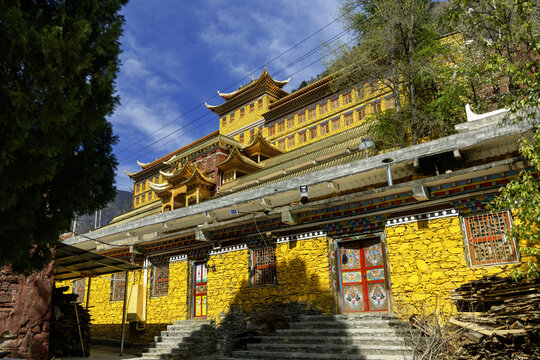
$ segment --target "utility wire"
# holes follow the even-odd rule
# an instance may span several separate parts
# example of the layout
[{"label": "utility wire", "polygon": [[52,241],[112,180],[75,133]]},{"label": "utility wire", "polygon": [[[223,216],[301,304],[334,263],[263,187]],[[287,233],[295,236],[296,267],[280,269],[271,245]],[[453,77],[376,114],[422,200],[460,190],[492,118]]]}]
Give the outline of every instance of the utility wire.
[{"label": "utility wire", "polygon": [[[122,160],[119,166],[126,165],[132,161],[136,155],[156,144],[186,128],[203,118],[211,115],[211,113],[205,113],[179,127],[179,128],[160,138],[138,150]],[[340,33],[334,36],[293,61],[274,73],[274,76],[282,73],[289,68],[297,64],[301,61],[306,59],[324,46],[328,45],[337,40],[348,32],[348,28]],[[293,75],[316,63],[324,58],[324,56],[317,59],[306,66],[303,67],[299,70],[289,75]],[[164,146],[177,139],[176,137],[166,142],[159,145]],[[201,123],[196,127],[190,130],[196,129],[209,122],[208,121]]]},{"label": "utility wire", "polygon": [[[326,25],[316,31],[310,35],[273,58],[267,62],[266,62],[265,66],[268,64],[273,62],[283,56],[311,38],[325,29],[339,20],[358,7],[360,5],[357,5],[341,15]],[[175,118],[159,128],[137,140],[118,152],[117,155],[121,154],[139,143],[145,139],[151,136],[160,131],[189,114],[202,107],[204,104],[199,104],[186,112],[181,114]],[[239,80],[226,87],[225,90],[227,90],[243,82],[247,78],[263,68],[263,66],[260,66]],[[212,100],[217,97],[217,94],[208,99],[208,100]],[[343,33],[349,30],[350,28],[342,32]]]}]

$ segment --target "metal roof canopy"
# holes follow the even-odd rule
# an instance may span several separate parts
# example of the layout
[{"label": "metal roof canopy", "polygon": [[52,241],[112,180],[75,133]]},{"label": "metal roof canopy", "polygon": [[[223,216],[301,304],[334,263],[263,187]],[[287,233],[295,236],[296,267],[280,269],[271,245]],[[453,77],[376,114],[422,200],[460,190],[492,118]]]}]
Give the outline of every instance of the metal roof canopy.
[{"label": "metal roof canopy", "polygon": [[57,244],[54,265],[54,272],[55,280],[59,281],[76,279],[84,277],[89,277],[119,272],[137,270],[143,267],[133,264],[78,248],[67,244]]}]

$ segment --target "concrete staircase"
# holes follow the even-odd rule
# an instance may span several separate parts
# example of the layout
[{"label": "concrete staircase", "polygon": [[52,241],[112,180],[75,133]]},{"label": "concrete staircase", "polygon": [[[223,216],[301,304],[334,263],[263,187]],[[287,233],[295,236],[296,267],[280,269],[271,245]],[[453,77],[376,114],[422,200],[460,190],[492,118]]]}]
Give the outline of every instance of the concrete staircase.
[{"label": "concrete staircase", "polygon": [[413,359],[412,349],[406,345],[405,339],[409,331],[408,324],[397,320],[393,315],[379,313],[375,314],[371,314],[320,316],[302,316],[298,322],[290,323],[289,329],[277,330],[275,336],[261,337],[261,343],[249,344],[247,350],[233,352],[232,357],[224,358],[220,360],[245,359],[300,359],[381,360],[408,360]]},{"label": "concrete staircase", "polygon": [[146,352],[142,354],[142,359],[154,360],[161,359],[187,359],[206,358],[210,354],[214,355],[216,351],[215,332],[215,328],[213,322],[209,320],[181,320],[167,326],[167,330],[161,332],[161,336],[155,336],[155,343],[150,343]]}]

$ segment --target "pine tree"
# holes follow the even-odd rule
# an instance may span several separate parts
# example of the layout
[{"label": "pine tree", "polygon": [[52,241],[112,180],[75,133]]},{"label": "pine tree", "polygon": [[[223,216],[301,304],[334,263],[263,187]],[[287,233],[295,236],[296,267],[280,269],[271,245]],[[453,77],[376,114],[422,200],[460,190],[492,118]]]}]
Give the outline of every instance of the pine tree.
[{"label": "pine tree", "polygon": [[106,116],[110,115],[119,101],[114,92],[114,82],[119,65],[119,40],[124,19],[118,12],[127,0],[94,1],[88,0],[29,1],[3,0],[0,6],[0,117],[2,133],[0,144],[0,265],[11,265],[15,271],[28,271],[41,268],[51,259],[51,249],[59,240],[60,233],[68,229],[74,215],[91,212],[101,207],[114,198],[114,173],[117,163],[111,149],[116,140]]}]

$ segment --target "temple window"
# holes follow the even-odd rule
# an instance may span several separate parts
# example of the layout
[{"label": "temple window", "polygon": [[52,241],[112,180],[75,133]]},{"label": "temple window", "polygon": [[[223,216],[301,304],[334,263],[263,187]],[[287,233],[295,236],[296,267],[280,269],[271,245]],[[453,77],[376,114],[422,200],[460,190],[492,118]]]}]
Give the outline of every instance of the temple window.
[{"label": "temple window", "polygon": [[141,197],[141,203],[144,203],[145,201],[145,195],[147,194],[142,194]]},{"label": "temple window", "polygon": [[252,285],[256,286],[261,285],[276,284],[277,280],[276,263],[275,248],[270,246],[250,250],[251,251],[251,261],[250,276]]},{"label": "temple window", "polygon": [[285,148],[285,139],[282,139],[278,141],[278,148],[282,150],[285,150],[286,146]]},{"label": "temple window", "polygon": [[317,136],[317,128],[315,127],[313,127],[309,129],[310,133],[310,139],[315,139]]},{"label": "temple window", "polygon": [[169,280],[169,265],[167,261],[167,263],[154,266],[152,270],[153,270],[152,277],[152,296],[156,297],[157,296],[168,296]]},{"label": "temple window", "polygon": [[339,108],[339,97],[336,98],[331,100],[331,110],[335,110],[335,109]]},{"label": "temple window", "polygon": [[225,126],[227,122],[226,121],[226,117],[224,117],[220,120],[222,121],[222,126]]},{"label": "temple window", "polygon": [[117,301],[122,300],[124,299],[125,289],[125,273],[123,272],[118,272],[120,273],[116,273],[112,274],[111,283],[110,285],[111,291],[110,301]]},{"label": "temple window", "polygon": [[234,112],[230,114],[230,122],[232,123],[234,120],[234,116],[235,116]]},{"label": "temple window", "polygon": [[278,123],[278,132],[281,132],[285,130],[285,121],[282,120],[282,121]]},{"label": "temple window", "polygon": [[263,101],[262,99],[258,99],[258,109],[262,109],[263,107]]},{"label": "temple window", "polygon": [[244,133],[241,133],[239,136],[239,141],[240,143],[244,143]]},{"label": "temple window", "polygon": [[293,128],[295,124],[294,123],[294,117],[287,119],[287,128]]},{"label": "temple window", "polygon": [[136,198],[135,196],[135,205],[138,205],[140,200],[138,195]]},{"label": "temple window", "polygon": [[82,279],[74,280],[72,284],[72,293],[77,295],[77,299],[75,301],[79,303],[83,302],[84,301],[85,291],[85,286],[86,280],[87,279],[83,278]]},{"label": "temple window", "polygon": [[360,121],[364,120],[365,116],[365,107],[361,107],[363,108],[357,109],[358,120]]},{"label": "temple window", "polygon": [[240,111],[240,118],[243,118],[244,116],[244,108],[241,108]]},{"label": "temple window", "polygon": [[343,95],[343,103],[344,105],[348,104],[352,102],[352,92],[348,92],[350,93]]},{"label": "temple window", "polygon": [[324,115],[325,114],[328,112],[328,107],[326,102],[325,104],[323,104],[319,105],[319,111],[320,115]]},{"label": "temple window", "polygon": [[359,87],[357,90],[357,98],[360,99],[361,99],[365,97],[365,92],[363,87]]},{"label": "temple window", "polygon": [[334,131],[340,129],[341,123],[340,118],[338,117],[334,119],[332,119],[332,130]]},{"label": "temple window", "polygon": [[315,118],[316,116],[316,108],[315,108],[308,110],[308,117],[310,120]]},{"label": "temple window", "polygon": [[323,136],[329,133],[329,124],[327,120],[325,123],[321,123],[320,127],[321,129],[321,136]]},{"label": "temple window", "polygon": [[344,120],[345,126],[349,126],[353,124],[354,120],[353,115],[353,113],[350,113],[344,116]]},{"label": "temple window", "polygon": [[298,116],[298,123],[303,123],[305,120],[305,113],[299,113]]},{"label": "temple window", "polygon": [[295,145],[295,140],[294,136],[290,136],[292,137],[287,138],[287,147],[289,148],[293,148]]},{"label": "temple window", "polygon": [[250,103],[249,107],[250,111],[251,112],[249,113],[254,112],[255,107],[254,103]]},{"label": "temple window", "polygon": [[299,139],[299,143],[303,143],[306,142],[307,138],[306,140],[306,132],[304,129],[304,131],[299,133],[298,135]]},{"label": "temple window", "polygon": [[268,127],[268,136],[272,136],[275,135],[275,129],[276,131],[275,124],[272,124],[272,125]]},{"label": "temple window", "polygon": [[515,241],[510,235],[511,221],[511,216],[509,211],[500,211],[502,212],[476,215],[465,217],[462,222],[465,235],[465,243],[469,258],[470,265],[472,266],[509,263],[518,261],[518,253]]},{"label": "temple window", "polygon": [[254,139],[255,135],[255,128],[252,128],[250,131],[250,141]]},{"label": "temple window", "polygon": [[381,111],[381,102],[380,100],[376,102],[374,102],[371,104],[372,108],[372,113],[376,113]]}]

